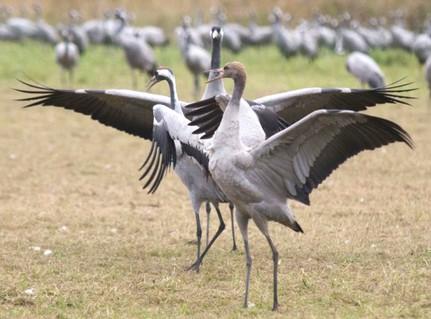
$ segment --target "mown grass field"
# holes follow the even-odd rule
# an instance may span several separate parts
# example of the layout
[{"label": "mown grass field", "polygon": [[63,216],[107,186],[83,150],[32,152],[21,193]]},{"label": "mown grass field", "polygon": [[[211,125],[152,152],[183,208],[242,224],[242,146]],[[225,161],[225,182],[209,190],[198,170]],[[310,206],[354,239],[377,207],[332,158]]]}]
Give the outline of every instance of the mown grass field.
[{"label": "mown grass field", "polygon": [[[361,154],[345,163],[312,194],[310,207],[291,203],[306,234],[298,235],[280,225],[272,224],[271,231],[281,257],[279,287],[281,308],[276,314],[270,311],[272,299],[272,260],[266,241],[254,226],[250,227],[251,252],[254,258],[251,285],[252,309],[242,309],[245,269],[242,242],[239,238],[239,252],[231,252],[230,224],[227,206],[223,208],[227,229],[207,257],[199,274],[183,271],[194,259],[194,217],[184,188],[176,177],[170,174],[156,195],[149,196],[142,190],[137,169],[147,154],[149,143],[99,124],[79,114],[59,109],[47,108],[22,109],[15,99],[21,96],[10,88],[21,86],[14,80],[30,78],[59,88],[60,73],[54,62],[52,48],[31,42],[20,44],[0,44],[0,318],[375,318],[431,318],[431,111],[431,105],[420,67],[412,56],[398,51],[372,52],[391,82],[406,76],[418,87],[412,107],[385,105],[370,112],[396,121],[411,133],[416,144],[414,151],[400,144]],[[295,88],[315,86],[359,86],[344,68],[345,57],[325,53],[312,64],[300,56],[286,61],[273,47],[247,50],[237,56],[223,52],[223,61],[234,59],[245,62],[249,77],[245,96],[251,98]],[[76,74],[75,87],[108,88],[130,88],[130,74],[119,49],[92,46],[83,58]],[[169,66],[176,72],[180,95],[183,100],[191,100],[192,80],[182,63],[176,47],[156,50],[160,64]],[[166,85],[160,85],[153,92],[167,93]],[[211,232],[215,232],[217,221],[213,214]],[[44,249],[52,249],[52,256],[43,256]],[[146,78],[141,78],[140,88],[144,90]],[[34,295],[24,293],[29,287],[34,289]],[[33,251],[32,246],[41,247],[41,251]]]}]

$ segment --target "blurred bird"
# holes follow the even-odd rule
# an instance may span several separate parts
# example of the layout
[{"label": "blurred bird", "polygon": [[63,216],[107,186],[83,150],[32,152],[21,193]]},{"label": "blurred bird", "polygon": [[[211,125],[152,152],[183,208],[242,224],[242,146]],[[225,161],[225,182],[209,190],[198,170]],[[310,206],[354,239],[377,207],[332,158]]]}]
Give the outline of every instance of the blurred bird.
[{"label": "blurred bird", "polygon": [[431,97],[431,54],[426,61],[424,69],[425,71],[425,78],[427,82],[429,91],[430,99]]},{"label": "blurred bird", "polygon": [[[63,85],[70,85],[73,80],[73,75],[74,69],[77,65],[80,57],[79,50],[76,44],[71,41],[73,37],[69,29],[64,29],[66,30],[62,30],[61,35],[63,41],[57,44],[55,48],[56,61],[60,66],[62,70],[62,77],[61,75]],[[67,76],[64,74],[67,73]]]},{"label": "blurred bird", "polygon": [[187,26],[185,26],[182,33],[180,35],[179,42],[180,50],[187,67],[192,74],[194,79],[194,97],[197,99],[200,91],[200,77],[205,76],[204,72],[210,69],[211,62],[211,58],[210,53],[203,48],[193,43],[192,34]]},{"label": "blurred bird", "polygon": [[123,49],[127,62],[131,69],[132,75],[132,86],[135,90],[138,85],[138,81],[136,72],[140,72],[148,74],[150,76],[153,74],[157,67],[155,55],[151,47],[140,37],[139,33],[135,33],[135,34],[131,36],[127,34],[120,35],[119,43]]},{"label": "blurred bird", "polygon": [[369,56],[363,53],[359,52],[354,52],[349,55],[347,59],[346,66],[347,70],[359,80],[362,86],[366,84],[372,88],[380,88],[385,86],[384,77],[383,73],[377,63]]}]

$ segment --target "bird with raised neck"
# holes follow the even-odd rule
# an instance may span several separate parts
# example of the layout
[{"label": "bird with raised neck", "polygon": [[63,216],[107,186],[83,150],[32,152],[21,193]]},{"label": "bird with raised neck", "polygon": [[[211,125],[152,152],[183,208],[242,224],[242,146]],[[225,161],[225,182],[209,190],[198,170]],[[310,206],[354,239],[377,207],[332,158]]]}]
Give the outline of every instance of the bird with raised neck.
[{"label": "bird with raised neck", "polygon": [[271,249],[273,258],[273,310],[278,309],[278,268],[279,254],[270,236],[268,229],[268,221],[274,221],[282,224],[297,232],[303,232],[292,210],[287,204],[287,199],[293,199],[309,205],[309,194],[344,161],[363,150],[372,149],[394,142],[401,141],[413,148],[413,143],[408,133],[395,123],[384,119],[348,110],[331,110],[323,109],[313,112],[253,147],[246,147],[240,140],[240,127],[245,124],[240,115],[239,109],[247,78],[244,66],[238,62],[232,62],[214,71],[219,74],[213,79],[230,78],[234,81],[234,86],[232,96],[224,112],[220,125],[216,131],[212,141],[204,145],[209,155],[209,170],[214,180],[236,208],[235,214],[244,242],[247,269],[244,302],[244,307],[248,306],[250,276],[252,263],[248,241],[248,222],[251,218],[267,240]]}]

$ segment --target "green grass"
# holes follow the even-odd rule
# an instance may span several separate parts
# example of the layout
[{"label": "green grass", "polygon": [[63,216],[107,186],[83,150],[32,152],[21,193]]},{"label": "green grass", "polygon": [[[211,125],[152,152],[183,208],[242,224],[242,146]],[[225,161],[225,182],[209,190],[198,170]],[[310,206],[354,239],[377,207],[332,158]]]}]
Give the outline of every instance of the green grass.
[{"label": "green grass", "polygon": [[[189,243],[194,237],[194,220],[185,190],[176,177],[170,174],[157,194],[151,196],[142,191],[137,170],[148,150],[149,143],[105,127],[81,115],[62,110],[37,108],[23,110],[15,99],[23,96],[9,89],[20,86],[14,79],[27,77],[54,87],[61,87],[59,70],[55,64],[53,49],[30,41],[20,44],[0,43],[0,177],[0,318],[254,318],[429,318],[431,314],[431,240],[430,225],[431,185],[430,106],[422,71],[413,56],[395,50],[371,53],[381,65],[389,83],[406,76],[419,88],[412,106],[383,106],[371,112],[397,121],[411,133],[417,147],[413,152],[403,145],[394,145],[372,152],[366,152],[345,163],[313,193],[311,207],[290,203],[306,234],[298,235],[279,225],[271,224],[271,232],[281,256],[279,287],[281,308],[278,313],[271,313],[271,260],[266,241],[253,226],[250,231],[251,252],[254,258],[250,296],[255,308],[241,309],[245,266],[242,243],[239,238],[240,253],[232,253],[229,226],[209,254],[199,274],[183,271],[194,259],[195,246]],[[223,61],[238,60],[245,64],[248,72],[246,96],[251,98],[295,88],[315,86],[358,86],[358,82],[344,70],[345,57],[325,52],[313,63],[300,56],[285,61],[274,47],[256,49],[248,49],[236,56],[223,51]],[[103,88],[131,88],[131,77],[121,51],[115,48],[91,47],[79,64],[74,87]],[[176,72],[180,98],[192,100],[192,79],[183,64],[177,48],[167,47],[156,52],[160,64],[171,67]],[[30,249],[30,245],[54,250],[49,258]],[[167,93],[166,85],[159,85],[153,92]],[[36,294],[30,297],[23,292],[31,286]],[[144,90],[146,78],[142,76],[139,87]],[[211,232],[215,231],[217,222],[213,216]],[[226,224],[231,225],[225,207]],[[65,224],[67,232],[59,230]]]}]

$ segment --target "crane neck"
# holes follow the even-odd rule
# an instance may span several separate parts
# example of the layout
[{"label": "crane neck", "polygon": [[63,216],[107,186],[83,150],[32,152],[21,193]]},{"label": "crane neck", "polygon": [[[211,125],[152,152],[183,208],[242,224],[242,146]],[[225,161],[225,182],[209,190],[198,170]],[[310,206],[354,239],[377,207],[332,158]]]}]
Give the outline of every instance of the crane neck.
[{"label": "crane neck", "polygon": [[232,96],[225,110],[224,111],[222,119],[218,129],[215,133],[213,141],[213,147],[221,149],[237,150],[241,148],[240,133],[240,105],[242,93],[244,89],[245,83],[244,78],[234,78],[234,88]]},{"label": "crane neck", "polygon": [[171,108],[175,110],[177,112],[181,114],[183,113],[182,110],[178,96],[177,92],[176,87],[175,77],[172,77],[168,79],[167,80],[169,87],[171,103]]},{"label": "crane neck", "polygon": [[126,20],[124,18],[120,18],[119,20],[119,24],[116,31],[116,35],[117,35],[123,32],[124,29],[126,28],[127,24]]},{"label": "crane neck", "polygon": [[[221,60],[221,45],[222,39],[218,37],[212,39],[211,67],[211,69],[216,69],[220,68]],[[214,81],[207,84],[203,95],[203,99],[209,98],[217,94],[224,93],[225,91],[222,78],[218,80]],[[216,76],[215,72],[211,71],[208,76],[208,80],[212,80]]]},{"label": "crane neck", "polygon": [[237,74],[233,79],[234,83],[234,87],[231,99],[231,103],[239,106],[245,87],[246,81],[246,74],[244,73],[240,73],[242,74]]},{"label": "crane neck", "polygon": [[[212,97],[216,95],[226,93],[222,79],[217,79],[219,80],[212,81],[206,85],[206,86],[202,99],[207,99]],[[211,80],[218,74],[213,71],[210,71],[208,78],[208,80]]]},{"label": "crane neck", "polygon": [[211,69],[221,68],[220,67],[221,61],[221,38],[217,37],[212,39],[212,45],[211,64]]}]

